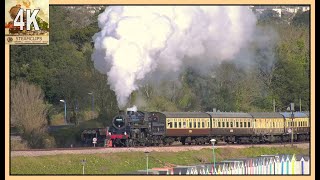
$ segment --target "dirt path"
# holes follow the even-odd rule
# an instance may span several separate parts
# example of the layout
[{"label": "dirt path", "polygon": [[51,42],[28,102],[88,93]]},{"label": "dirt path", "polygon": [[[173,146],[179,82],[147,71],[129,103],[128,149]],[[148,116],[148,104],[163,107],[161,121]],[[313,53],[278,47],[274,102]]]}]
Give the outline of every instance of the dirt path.
[{"label": "dirt path", "polygon": [[[66,149],[44,150],[39,150],[35,151],[31,150],[17,151],[11,151],[11,157],[22,156],[43,156],[47,155],[68,154],[87,154],[108,153],[122,152],[143,151],[141,152],[147,151],[152,152],[150,151],[163,152],[177,152],[181,151],[198,150],[205,148],[212,148],[212,146],[205,145],[207,146],[183,146],[161,147],[147,147],[125,148],[102,148],[80,149]],[[252,147],[252,145],[223,145],[219,146],[215,146],[215,148],[247,148]],[[291,147],[291,144],[282,145],[278,144],[274,144],[270,145],[253,145],[254,148],[255,147]],[[294,146],[299,148],[308,149],[309,147],[309,143],[302,143],[300,144],[294,144]]]}]

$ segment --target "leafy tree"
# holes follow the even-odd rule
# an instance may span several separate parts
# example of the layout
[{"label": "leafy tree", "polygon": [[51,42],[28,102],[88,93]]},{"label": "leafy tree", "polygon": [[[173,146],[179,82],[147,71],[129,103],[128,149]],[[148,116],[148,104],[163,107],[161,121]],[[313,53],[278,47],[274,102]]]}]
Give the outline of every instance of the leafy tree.
[{"label": "leafy tree", "polygon": [[308,28],[310,27],[310,11],[304,11],[306,12],[298,13],[294,16],[294,17],[292,21],[292,24],[295,26],[304,26]]}]

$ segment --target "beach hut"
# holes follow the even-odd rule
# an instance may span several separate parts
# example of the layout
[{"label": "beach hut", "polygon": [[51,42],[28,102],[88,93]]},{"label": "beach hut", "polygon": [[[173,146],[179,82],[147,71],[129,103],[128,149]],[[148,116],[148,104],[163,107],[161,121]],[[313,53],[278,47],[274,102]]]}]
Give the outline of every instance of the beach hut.
[{"label": "beach hut", "polygon": [[304,175],[309,175],[309,166],[310,168],[309,160],[309,156],[297,155],[296,154],[295,161],[295,166],[294,168],[295,174]]},{"label": "beach hut", "polygon": [[249,167],[248,174],[254,174],[254,159],[250,158],[252,159],[249,159],[248,164]]},{"label": "beach hut", "polygon": [[222,174],[227,175],[228,173],[228,167],[226,163],[223,163],[222,168]]},{"label": "beach hut", "polygon": [[225,163],[227,168],[227,174],[230,175],[232,174],[232,170],[231,166],[227,163]]},{"label": "beach hut", "polygon": [[280,175],[281,173],[281,157],[279,156],[275,156],[274,164],[275,162],[274,167],[275,173],[276,175]]},{"label": "beach hut", "polygon": [[281,173],[279,174],[284,175],[286,171],[285,170],[286,165],[285,167],[286,163],[286,156],[284,155],[280,155],[280,169],[281,167],[280,171]]},{"label": "beach hut", "polygon": [[303,174],[304,175],[310,175],[310,160],[309,156],[304,156],[303,171],[302,170]]},{"label": "beach hut", "polygon": [[291,161],[292,155],[285,155],[285,163],[284,168],[285,166],[284,170],[284,174],[287,174],[285,175],[290,174],[291,165]]},{"label": "beach hut", "polygon": [[241,173],[242,175],[246,174],[245,169],[246,171],[245,165],[245,161],[242,161],[240,164]]},{"label": "beach hut", "polygon": [[206,175],[210,175],[211,173],[210,174],[211,169],[211,165],[209,164],[205,164],[204,167],[205,165],[204,170],[205,168],[205,173]]},{"label": "beach hut", "polygon": [[289,166],[288,170],[289,168],[289,174],[294,175],[295,173],[295,164],[296,158],[294,153],[293,155],[291,155],[289,156],[290,160]]}]

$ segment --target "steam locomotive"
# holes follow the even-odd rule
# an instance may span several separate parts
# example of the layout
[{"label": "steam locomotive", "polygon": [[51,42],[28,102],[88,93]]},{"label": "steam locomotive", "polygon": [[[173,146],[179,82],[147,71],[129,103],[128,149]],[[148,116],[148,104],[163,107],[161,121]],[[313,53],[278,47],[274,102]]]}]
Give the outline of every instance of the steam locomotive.
[{"label": "steam locomotive", "polygon": [[246,143],[265,143],[299,141],[309,141],[310,137],[310,123],[309,112],[267,112],[253,113],[231,112],[163,112],[122,111],[112,119],[112,127],[107,127],[106,138],[111,141],[113,147],[155,146],[161,145],[170,145],[176,141],[181,142],[183,145],[188,144],[208,144],[213,137],[218,142],[243,144]]}]

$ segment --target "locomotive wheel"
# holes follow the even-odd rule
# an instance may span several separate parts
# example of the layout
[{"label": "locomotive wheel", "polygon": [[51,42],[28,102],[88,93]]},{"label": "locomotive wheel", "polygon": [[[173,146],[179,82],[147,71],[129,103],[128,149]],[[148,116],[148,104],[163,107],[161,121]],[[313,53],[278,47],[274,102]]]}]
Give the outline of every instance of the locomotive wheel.
[{"label": "locomotive wheel", "polygon": [[135,140],[132,140],[132,147],[135,147],[136,145],[136,144]]},{"label": "locomotive wheel", "polygon": [[125,140],[124,146],[127,147],[129,147],[129,140],[127,140],[129,139]]},{"label": "locomotive wheel", "polygon": [[128,142],[129,147],[133,147],[133,140],[131,139],[129,139]]}]

